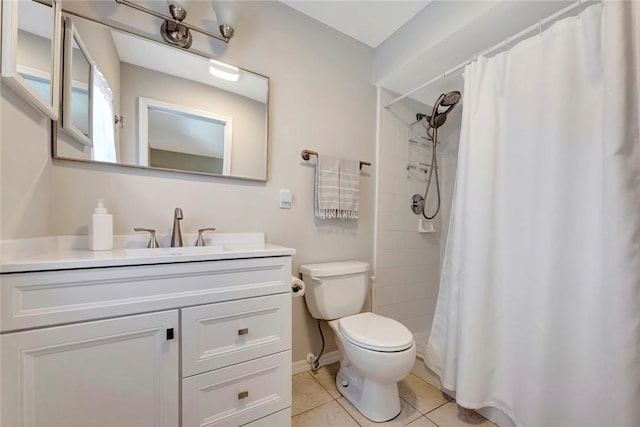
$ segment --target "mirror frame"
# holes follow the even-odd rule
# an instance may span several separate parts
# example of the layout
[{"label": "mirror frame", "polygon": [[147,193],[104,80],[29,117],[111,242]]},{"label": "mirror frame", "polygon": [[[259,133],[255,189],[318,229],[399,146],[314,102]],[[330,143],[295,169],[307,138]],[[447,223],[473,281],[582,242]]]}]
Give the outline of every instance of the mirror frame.
[{"label": "mirror frame", "polygon": [[73,72],[72,67],[63,66],[63,87],[62,118],[61,125],[62,129],[83,144],[89,146],[93,146],[93,110],[92,106],[93,102],[93,76],[95,64],[75,27],[69,18],[64,18],[64,64],[72,64],[73,59],[74,41],[77,43],[78,47],[89,63],[89,70],[88,93],[89,98],[88,107],[88,119],[89,123],[88,136],[79,130],[72,122],[72,110]]},{"label": "mirror frame", "polygon": [[62,10],[60,0],[50,0],[52,4],[39,0],[31,0],[46,6],[51,7],[53,12],[52,29],[51,85],[51,104],[47,103],[36,93],[18,72],[17,55],[18,29],[18,19],[20,0],[2,0],[2,55],[1,74],[2,78],[7,84],[32,105],[54,121],[58,120],[59,114],[60,90],[60,64],[61,42],[61,16]]},{"label": "mirror frame", "polygon": [[[270,147],[271,89],[271,79],[265,75],[243,67],[239,67],[241,70],[246,71],[266,79],[267,89],[266,107],[265,136],[264,152],[265,160],[265,171],[264,178],[242,175],[233,175],[215,174],[192,171],[179,170],[168,168],[152,167],[123,163],[117,163],[84,159],[61,156],[57,155],[58,132],[60,127],[55,124],[52,127],[52,158],[61,160],[78,162],[101,166],[113,166],[131,169],[145,170],[155,172],[165,172],[204,176],[216,178],[224,178],[264,183],[268,182],[270,174],[269,160],[270,158]],[[137,33],[130,29],[112,22],[104,22],[73,11],[62,8],[62,12],[65,16],[76,17],[94,22],[101,25],[147,40],[151,42],[171,47],[207,59],[217,59],[212,57],[211,53],[188,49],[184,49],[153,38],[148,35]],[[63,0],[53,0],[60,2]]]}]

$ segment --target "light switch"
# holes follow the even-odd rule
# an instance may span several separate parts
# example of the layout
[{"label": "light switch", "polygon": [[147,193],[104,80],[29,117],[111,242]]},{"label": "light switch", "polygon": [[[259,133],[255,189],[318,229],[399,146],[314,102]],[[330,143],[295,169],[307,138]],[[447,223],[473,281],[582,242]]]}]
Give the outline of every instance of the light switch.
[{"label": "light switch", "polygon": [[291,208],[292,198],[292,194],[290,190],[286,189],[281,189],[280,192],[280,208],[283,209],[289,209]]}]

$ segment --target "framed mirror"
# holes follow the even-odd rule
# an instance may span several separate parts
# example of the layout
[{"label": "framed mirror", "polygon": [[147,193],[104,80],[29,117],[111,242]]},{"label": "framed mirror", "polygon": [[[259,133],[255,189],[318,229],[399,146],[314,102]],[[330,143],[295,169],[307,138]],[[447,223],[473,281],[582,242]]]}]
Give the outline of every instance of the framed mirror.
[{"label": "framed mirror", "polygon": [[61,36],[61,7],[58,0],[48,2],[32,0],[2,1],[2,79],[15,91],[52,120],[57,120],[59,115],[59,72]]},{"label": "framed mirror", "polygon": [[73,24],[69,19],[65,18],[64,24],[63,87],[63,103],[62,128],[84,145],[92,146],[92,91],[93,61],[89,55],[88,51]]},{"label": "framed mirror", "polygon": [[[83,142],[83,136],[69,132],[58,132],[54,142],[54,157],[89,162],[112,163],[125,166],[158,169],[262,181],[267,180],[267,150],[269,78],[183,49],[171,46],[63,11],[67,28],[65,46],[75,42],[79,48],[69,48],[77,58],[85,57],[92,66],[89,95],[91,111],[89,143]],[[76,66],[76,61],[64,60],[64,72],[71,80],[65,78],[63,91],[73,90],[74,71],[66,68]],[[73,109],[73,92],[70,96]]]}]

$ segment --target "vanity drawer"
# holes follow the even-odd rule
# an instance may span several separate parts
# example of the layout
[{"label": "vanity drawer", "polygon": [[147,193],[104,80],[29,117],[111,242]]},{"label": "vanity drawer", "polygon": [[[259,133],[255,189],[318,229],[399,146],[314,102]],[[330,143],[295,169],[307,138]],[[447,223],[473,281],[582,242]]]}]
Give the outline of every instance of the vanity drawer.
[{"label": "vanity drawer", "polygon": [[290,292],[291,257],[271,257],[218,261],[194,262],[136,266],[2,274],[0,292],[0,328],[1,332],[147,312],[171,309],[180,307]]},{"label": "vanity drawer", "polygon": [[291,294],[282,294],[186,308],[182,310],[182,367],[183,377],[189,376],[283,351],[291,349]]},{"label": "vanity drawer", "polygon": [[235,426],[242,425],[290,407],[291,403],[291,352],[288,351],[183,379],[182,391],[182,427]]},{"label": "vanity drawer", "polygon": [[291,427],[291,407],[286,409],[278,412],[250,423],[242,425],[244,427]]}]

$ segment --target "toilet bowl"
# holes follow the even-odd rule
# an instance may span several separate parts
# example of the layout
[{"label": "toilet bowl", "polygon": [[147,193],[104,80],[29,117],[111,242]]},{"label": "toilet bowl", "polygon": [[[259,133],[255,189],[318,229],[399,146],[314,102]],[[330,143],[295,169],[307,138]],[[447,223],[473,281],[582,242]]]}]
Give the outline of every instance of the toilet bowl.
[{"label": "toilet bowl", "polygon": [[305,301],[311,315],[317,319],[327,320],[335,334],[340,356],[340,370],[336,378],[336,384],[339,391],[356,409],[369,419],[376,422],[383,422],[394,418],[401,412],[397,383],[405,377],[411,370],[415,361],[416,349],[412,333],[402,324],[394,320],[372,313],[360,313],[367,294],[369,264],[356,261],[347,261],[330,263],[301,265],[299,270],[307,287]]},{"label": "toilet bowl", "polygon": [[[341,367],[336,379],[336,385],[341,394],[348,400],[364,415],[372,421],[381,422],[395,418],[401,411],[397,385],[412,369],[416,355],[416,348],[412,335],[408,329],[398,322],[372,313],[363,313],[328,322],[334,332],[341,356]],[[368,334],[358,333],[358,329],[351,329],[344,323],[361,326],[369,325]]]}]

